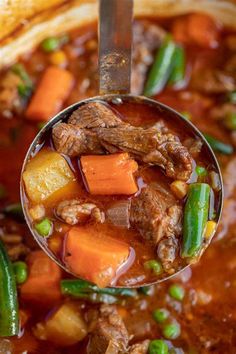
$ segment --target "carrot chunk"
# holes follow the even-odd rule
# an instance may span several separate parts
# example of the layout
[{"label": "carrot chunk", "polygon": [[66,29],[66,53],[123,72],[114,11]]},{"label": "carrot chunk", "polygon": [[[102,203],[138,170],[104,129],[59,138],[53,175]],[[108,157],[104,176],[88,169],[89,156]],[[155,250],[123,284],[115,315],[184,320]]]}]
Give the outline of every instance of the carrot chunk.
[{"label": "carrot chunk", "polygon": [[50,66],[45,72],[34,94],[26,111],[26,118],[37,121],[47,121],[54,115],[59,112],[61,108],[63,103],[67,98],[72,88],[74,80],[73,75],[68,71],[64,69],[54,66]]},{"label": "carrot chunk", "polygon": [[23,283],[20,289],[21,295],[23,299],[28,300],[45,303],[52,303],[61,298],[59,282],[61,278],[61,271],[58,265],[53,262],[43,251],[34,251],[28,257],[27,261],[29,268],[29,274],[28,278],[25,283]]},{"label": "carrot chunk", "polygon": [[99,156],[96,155],[84,156],[81,157],[81,164],[83,172],[85,176],[89,191],[91,194],[104,195],[110,195],[123,194],[127,195],[136,193],[138,189],[136,183],[133,173],[138,170],[138,164],[134,160],[130,158],[128,153],[118,153],[120,154],[115,154]]},{"label": "carrot chunk", "polygon": [[129,258],[129,245],[119,240],[116,240],[95,229],[88,226],[89,227],[72,227],[68,233],[65,242],[65,252],[64,261],[69,269],[80,277],[94,283],[100,287],[105,287],[109,285],[116,275],[118,268]]}]

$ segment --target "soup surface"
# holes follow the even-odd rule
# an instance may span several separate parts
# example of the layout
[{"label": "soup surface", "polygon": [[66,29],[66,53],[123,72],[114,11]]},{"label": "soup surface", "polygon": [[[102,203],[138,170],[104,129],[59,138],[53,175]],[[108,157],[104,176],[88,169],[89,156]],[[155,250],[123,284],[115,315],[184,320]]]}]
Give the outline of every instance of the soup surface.
[{"label": "soup surface", "polygon": [[[132,85],[132,92],[139,94],[145,92],[161,102],[167,104],[183,114],[204,133],[215,150],[223,173],[225,188],[225,199],[222,220],[217,234],[198,264],[192,266],[168,281],[151,287],[141,287],[137,290],[125,288],[125,278],[120,277],[122,289],[101,289],[92,284],[69,277],[45,256],[34,242],[22,217],[19,202],[19,184],[20,172],[24,156],[31,142],[44,122],[62,108],[83,99],[97,94],[97,45],[96,24],[87,26],[59,38],[47,39],[32,53],[27,53],[17,64],[1,73],[0,82],[0,104],[1,116],[0,149],[1,216],[0,221],[0,235],[13,262],[22,261],[28,271],[17,277],[21,325],[19,337],[1,338],[0,351],[16,353],[159,353],[161,348],[164,353],[236,353],[236,310],[235,306],[236,264],[235,221],[236,199],[235,178],[236,162],[234,150],[236,143],[236,112],[235,107],[236,73],[236,34],[224,28],[205,15],[192,14],[170,19],[141,19],[134,23],[134,49]],[[169,70],[159,82],[163,85],[148,85],[154,59],[170,44],[166,38],[167,33],[172,33],[172,41],[176,44],[179,61],[173,56]],[[57,236],[47,240],[52,251],[57,252],[62,237],[66,232],[58,222]],[[198,177],[205,181],[211,169],[207,163],[207,156],[196,162],[202,169],[198,169]],[[132,124],[140,126],[153,123],[157,120],[135,112]],[[42,91],[47,100],[42,102],[38,91],[47,70],[50,74]],[[150,167],[148,178],[162,178],[157,168]],[[211,182],[217,188],[217,177],[212,173]],[[60,91],[61,81],[67,90]],[[125,107],[121,114],[129,117]],[[31,103],[37,93],[36,105]],[[52,105],[57,97],[57,106]],[[149,259],[153,258],[152,248]],[[214,225],[210,224],[209,233]]]}]

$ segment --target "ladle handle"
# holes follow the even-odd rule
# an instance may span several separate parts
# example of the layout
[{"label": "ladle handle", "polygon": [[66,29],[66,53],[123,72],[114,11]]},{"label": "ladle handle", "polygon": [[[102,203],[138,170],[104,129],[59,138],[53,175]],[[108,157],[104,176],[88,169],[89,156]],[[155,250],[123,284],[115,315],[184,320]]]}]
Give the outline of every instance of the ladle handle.
[{"label": "ladle handle", "polygon": [[100,94],[123,93],[130,93],[131,64],[132,31],[133,0],[100,0],[99,3],[99,90]]}]

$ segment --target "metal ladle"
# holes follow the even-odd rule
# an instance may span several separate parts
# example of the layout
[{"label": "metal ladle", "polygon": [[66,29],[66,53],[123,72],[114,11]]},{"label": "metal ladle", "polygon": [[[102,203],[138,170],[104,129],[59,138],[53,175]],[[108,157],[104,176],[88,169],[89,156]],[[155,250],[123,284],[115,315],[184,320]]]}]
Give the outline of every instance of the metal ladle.
[{"label": "metal ladle", "polygon": [[[131,62],[132,32],[132,22],[133,0],[100,0],[99,13],[99,73],[100,85],[99,90],[100,96],[95,97],[83,100],[72,105],[59,113],[48,122],[40,131],[30,146],[25,158],[22,169],[22,174],[25,169],[26,165],[29,160],[39,149],[46,133],[50,131],[55,124],[59,122],[66,121],[71,114],[81,105],[96,100],[101,100],[113,103],[130,102],[138,104],[141,103],[153,108],[162,116],[181,124],[190,132],[201,140],[205,149],[213,164],[215,170],[219,175],[222,188],[219,197],[218,210],[216,210],[217,220],[219,221],[221,213],[223,197],[223,189],[221,173],[217,160],[210,146],[198,129],[194,125],[168,106],[143,96],[139,96],[130,94]],[[68,272],[76,276],[68,270],[61,260],[55,256],[49,248],[45,239],[37,234],[33,228],[25,203],[25,195],[24,186],[21,173],[21,201],[26,221],[34,238],[51,259]],[[155,282],[163,281],[171,276],[164,278]],[[151,285],[149,282],[141,285]]]}]

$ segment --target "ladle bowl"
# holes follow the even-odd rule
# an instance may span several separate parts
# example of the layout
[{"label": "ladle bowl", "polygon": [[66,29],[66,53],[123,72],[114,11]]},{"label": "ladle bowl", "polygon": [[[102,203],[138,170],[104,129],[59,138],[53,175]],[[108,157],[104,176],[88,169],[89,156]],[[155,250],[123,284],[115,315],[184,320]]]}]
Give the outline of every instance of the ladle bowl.
[{"label": "ladle bowl", "polygon": [[[100,0],[100,24],[99,26],[100,40],[99,44],[100,48],[99,58],[100,78],[100,96],[89,98],[76,103],[66,108],[51,119],[39,132],[32,143],[25,157],[22,169],[20,185],[21,201],[25,218],[29,228],[34,238],[43,250],[54,261],[67,272],[78,278],[78,276],[72,273],[58,257],[51,251],[45,238],[38,235],[32,226],[32,222],[27,209],[26,196],[22,175],[28,162],[41,148],[46,135],[50,134],[52,127],[60,122],[66,122],[70,115],[80,106],[92,101],[103,101],[117,105],[124,103],[142,104],[151,107],[162,117],[181,125],[185,127],[187,131],[202,141],[203,147],[212,161],[214,170],[220,175],[221,190],[219,193],[219,200],[216,211],[216,222],[218,223],[221,215],[223,200],[223,185],[221,173],[218,163],[213,151],[204,137],[196,127],[177,112],[171,108],[155,100],[146,97],[129,94],[131,59],[131,44],[132,12],[132,0]],[[187,265],[177,272],[164,278],[156,280],[155,283],[163,281],[171,277],[181,271],[189,265]],[[146,283],[141,286],[151,285],[154,283]],[[137,287],[137,285],[127,287]],[[120,19],[123,14],[122,21]],[[113,287],[120,287],[115,285]]]}]

